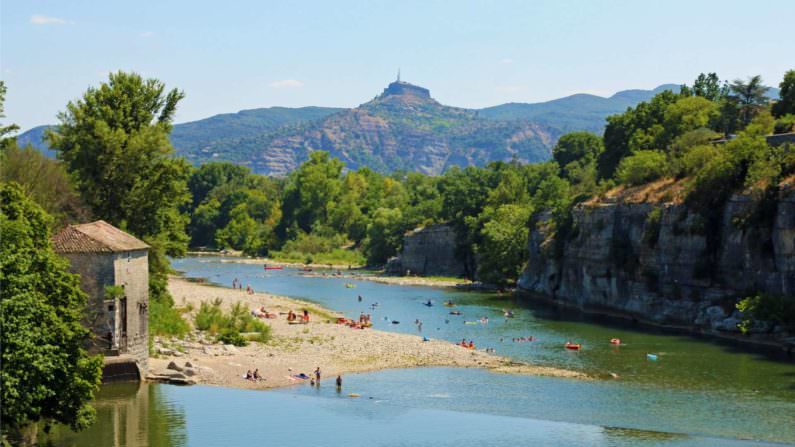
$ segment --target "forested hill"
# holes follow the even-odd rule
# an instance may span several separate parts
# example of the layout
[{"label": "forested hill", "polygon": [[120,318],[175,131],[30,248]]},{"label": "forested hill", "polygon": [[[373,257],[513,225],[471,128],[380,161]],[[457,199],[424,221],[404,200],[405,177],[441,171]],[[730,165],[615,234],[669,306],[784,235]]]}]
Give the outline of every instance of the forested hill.
[{"label": "forested hill", "polygon": [[528,120],[552,127],[564,133],[570,131],[585,130],[601,134],[604,128],[605,118],[610,115],[622,113],[629,107],[633,107],[639,103],[650,99],[658,93],[667,90],[678,92],[681,86],[674,84],[664,84],[652,90],[644,90],[638,89],[621,91],[607,98],[590,94],[577,94],[541,103],[509,103],[482,109],[478,112],[482,117],[498,120],[513,120],[517,119]]},{"label": "forested hill", "polygon": [[[451,107],[440,104],[427,95],[407,95],[397,90],[353,109],[313,107],[294,108],[276,107],[246,110],[235,113],[217,115],[201,120],[175,125],[170,137],[177,153],[196,165],[213,160],[225,160],[248,166],[258,173],[283,175],[305,160],[309,151],[323,149],[345,161],[350,169],[366,166],[384,172],[400,169],[437,174],[454,165],[484,165],[490,161],[517,159],[530,162],[548,159],[551,148],[561,134],[575,130],[587,130],[601,134],[607,116],[622,112],[666,89],[679,90],[676,84],[664,84],[652,90],[624,90],[608,98],[585,94],[579,94],[542,103],[510,103],[478,110]],[[38,126],[18,136],[21,146],[29,143],[51,155],[41,138],[47,126]]]},{"label": "forested hill", "polygon": [[226,152],[231,147],[223,140],[209,147],[213,152],[223,154],[236,162],[250,165],[255,172],[284,175],[307,159],[312,150],[324,150],[345,162],[349,170],[365,166],[380,172],[400,170],[416,171],[428,174],[440,174],[451,166],[482,166],[491,161],[516,159],[527,162],[546,161],[550,156],[550,150],[560,134],[553,129],[527,121],[495,121],[478,117],[476,111],[442,105],[427,95],[419,95],[409,88],[404,90],[386,91],[381,96],[356,108],[336,113],[314,122],[280,129],[274,132],[237,140],[233,152]]}]

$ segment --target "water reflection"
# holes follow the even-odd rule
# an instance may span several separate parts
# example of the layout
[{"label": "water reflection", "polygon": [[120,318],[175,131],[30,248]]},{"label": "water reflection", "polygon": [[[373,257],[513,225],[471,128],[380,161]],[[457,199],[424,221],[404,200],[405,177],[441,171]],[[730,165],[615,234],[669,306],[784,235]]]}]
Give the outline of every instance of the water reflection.
[{"label": "water reflection", "polygon": [[55,427],[49,435],[42,434],[41,439],[44,446],[61,447],[107,446],[112,447],[141,447],[152,446],[175,447],[187,445],[185,413],[182,405],[168,399],[165,395],[165,388],[146,384],[132,383],[104,384],[94,402],[97,413],[96,423],[86,430],[76,433],[63,426]]}]

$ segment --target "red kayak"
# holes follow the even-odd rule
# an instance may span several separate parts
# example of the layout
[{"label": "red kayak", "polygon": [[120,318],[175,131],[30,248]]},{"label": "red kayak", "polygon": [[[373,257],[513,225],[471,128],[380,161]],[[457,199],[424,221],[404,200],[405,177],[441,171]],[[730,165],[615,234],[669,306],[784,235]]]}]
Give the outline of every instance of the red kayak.
[{"label": "red kayak", "polygon": [[264,268],[266,270],[282,270],[283,268],[283,266],[269,266],[265,265]]},{"label": "red kayak", "polygon": [[573,350],[580,350],[581,348],[581,344],[566,343],[565,346],[566,349]]}]

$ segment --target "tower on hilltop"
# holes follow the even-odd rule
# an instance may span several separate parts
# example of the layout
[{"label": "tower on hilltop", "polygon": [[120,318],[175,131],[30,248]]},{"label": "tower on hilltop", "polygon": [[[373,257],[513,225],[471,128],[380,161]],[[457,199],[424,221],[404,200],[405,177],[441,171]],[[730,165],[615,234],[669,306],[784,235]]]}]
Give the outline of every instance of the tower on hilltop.
[{"label": "tower on hilltop", "polygon": [[414,96],[412,97],[431,99],[430,91],[427,89],[401,80],[401,74],[400,69],[398,69],[396,81],[389,84],[387,88],[384,89],[382,96]]}]

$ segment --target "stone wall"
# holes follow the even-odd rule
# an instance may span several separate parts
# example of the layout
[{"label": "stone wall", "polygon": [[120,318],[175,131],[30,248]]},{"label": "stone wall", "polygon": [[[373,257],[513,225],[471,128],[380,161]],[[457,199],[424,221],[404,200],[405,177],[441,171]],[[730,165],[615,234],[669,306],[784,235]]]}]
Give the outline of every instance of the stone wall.
[{"label": "stone wall", "polygon": [[441,224],[421,228],[413,231],[404,236],[403,248],[399,258],[400,268],[403,274],[409,273],[423,275],[464,276],[467,272],[467,266],[465,261],[456,255],[456,237],[453,228],[448,225]]},{"label": "stone wall", "polygon": [[[752,291],[791,295],[795,294],[795,192],[786,188],[775,201],[766,223],[750,223],[749,217],[759,204],[743,194],[733,196],[723,210],[718,227],[711,229],[703,217],[687,209],[685,205],[639,203],[597,203],[575,209],[573,230],[569,240],[561,246],[551,238],[544,218],[529,233],[529,263],[518,284],[521,291],[585,310],[594,310],[623,314],[655,323],[683,325],[707,331],[736,332],[740,315],[734,308],[737,299]],[[715,252],[711,256],[707,240],[717,241]],[[659,209],[659,220],[648,217],[654,209]],[[764,332],[777,328],[766,327],[758,330]]]},{"label": "stone wall", "polygon": [[[69,253],[63,254],[70,262],[72,272],[81,275],[81,288],[89,295],[84,323],[95,334],[88,350],[92,353],[115,354],[127,354],[134,360],[141,372],[141,377],[145,377],[148,366],[148,258],[146,249],[119,253]],[[118,298],[113,304],[106,302],[105,289],[109,285],[123,286],[126,303],[126,332],[123,334],[122,303]],[[110,346],[107,333],[112,330],[118,334],[116,346]],[[110,328],[111,312],[115,323],[115,328]]]},{"label": "stone wall", "polygon": [[126,353],[135,358],[145,378],[148,367],[148,324],[149,288],[148,255],[146,250],[137,250],[121,253],[117,253],[114,261],[115,271],[115,284],[124,287],[125,291],[127,319],[127,329],[126,334],[127,342]]}]

